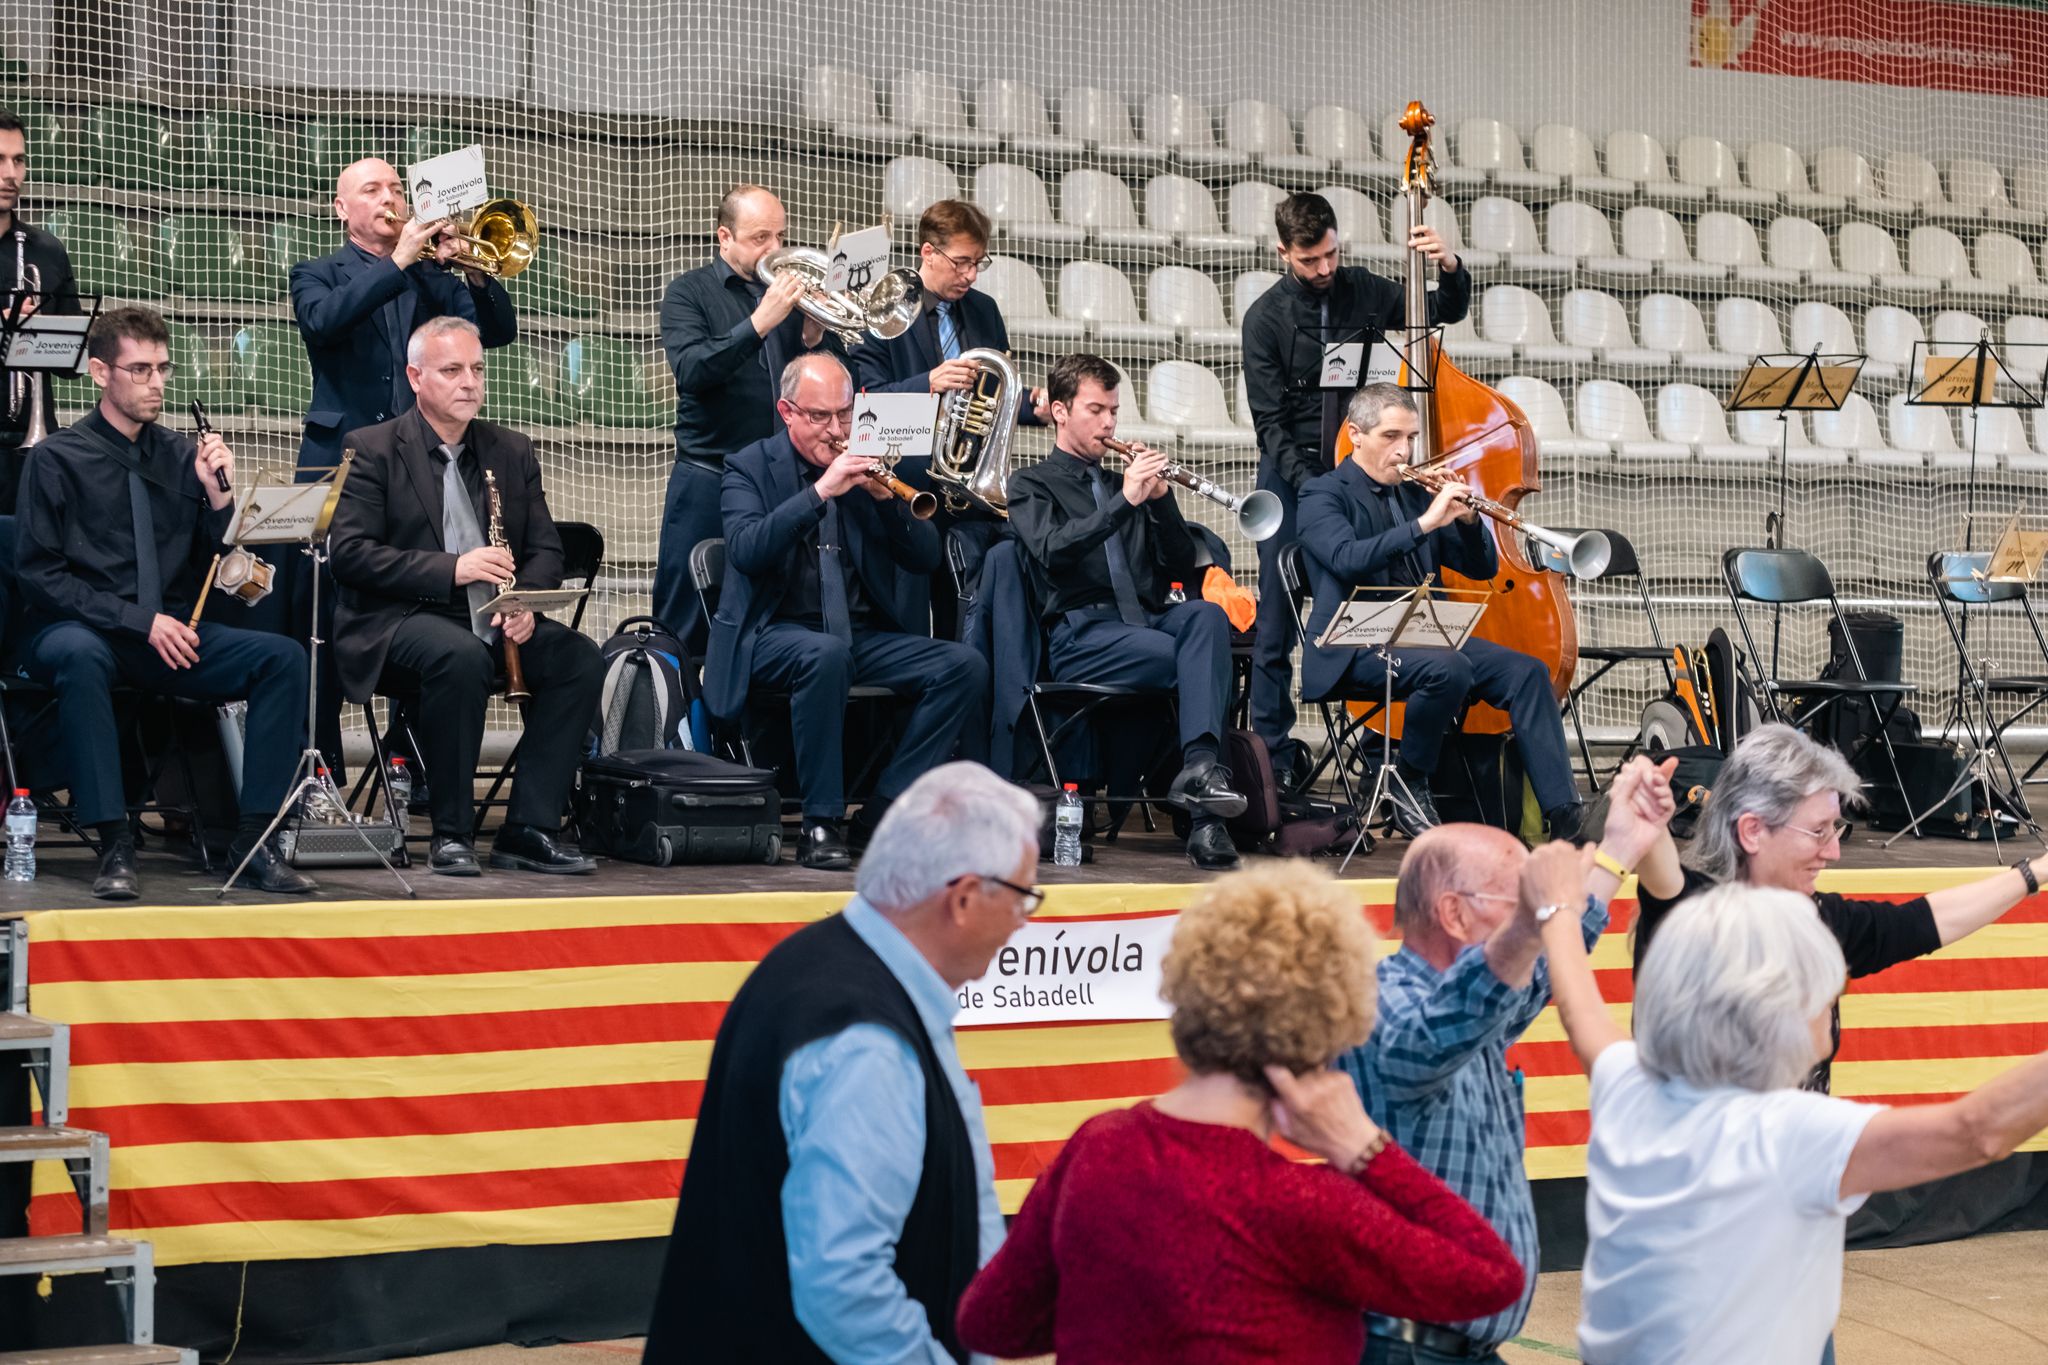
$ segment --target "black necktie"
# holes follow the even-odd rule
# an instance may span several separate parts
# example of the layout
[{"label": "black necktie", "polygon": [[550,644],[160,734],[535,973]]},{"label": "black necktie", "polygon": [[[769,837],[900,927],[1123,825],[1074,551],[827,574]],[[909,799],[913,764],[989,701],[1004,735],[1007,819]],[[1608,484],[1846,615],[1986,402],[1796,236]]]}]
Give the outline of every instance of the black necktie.
[{"label": "black necktie", "polygon": [[826,631],[844,643],[851,645],[850,617],[845,577],[839,507],[836,499],[826,499],[824,506],[824,516],[820,526],[819,545],[820,601]]},{"label": "black necktie", "polygon": [[[1120,618],[1126,625],[1142,627],[1149,624],[1135,590],[1134,577],[1119,534],[1114,529],[1104,544],[1112,588]],[[1099,466],[1094,470],[1090,485],[1097,510],[1107,507],[1111,499],[1122,494],[1114,489],[1110,473]]]},{"label": "black necktie", "polygon": [[152,615],[161,614],[163,606],[161,568],[158,557],[153,515],[146,486],[140,473],[131,469],[127,475],[136,558],[137,604]]}]

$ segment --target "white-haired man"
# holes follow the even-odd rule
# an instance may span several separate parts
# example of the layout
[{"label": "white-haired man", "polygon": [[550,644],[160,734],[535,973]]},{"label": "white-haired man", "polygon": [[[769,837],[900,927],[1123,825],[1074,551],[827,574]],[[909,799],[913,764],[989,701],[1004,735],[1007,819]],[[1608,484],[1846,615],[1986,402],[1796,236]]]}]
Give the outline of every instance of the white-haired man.
[{"label": "white-haired man", "polygon": [[999,1246],[1004,1230],[978,1092],[962,1070],[951,1027],[960,987],[978,977],[1043,898],[1028,882],[1038,858],[1038,806],[1030,796],[977,765],[960,761],[927,772],[898,798],[878,826],[846,910],[800,930],[767,955],[733,998],[714,1045],[646,1352],[646,1361],[921,1363],[965,1360],[954,1330],[955,1305],[968,1282]]}]

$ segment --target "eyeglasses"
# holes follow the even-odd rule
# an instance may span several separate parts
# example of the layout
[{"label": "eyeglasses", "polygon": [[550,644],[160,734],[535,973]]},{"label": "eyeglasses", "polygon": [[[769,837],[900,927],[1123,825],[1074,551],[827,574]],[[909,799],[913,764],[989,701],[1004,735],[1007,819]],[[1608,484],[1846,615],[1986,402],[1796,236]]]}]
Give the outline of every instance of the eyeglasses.
[{"label": "eyeglasses", "polygon": [[1517,896],[1496,893],[1490,893],[1471,891],[1461,891],[1457,893],[1474,900],[1498,902],[1512,905],[1520,903]]},{"label": "eyeglasses", "polygon": [[1838,843],[1847,838],[1853,828],[1853,824],[1845,820],[1837,820],[1820,829],[1812,829],[1788,824],[1784,827],[1807,836],[1819,846],[1825,846],[1831,842]]},{"label": "eyeglasses", "polygon": [[988,268],[992,265],[993,257],[986,254],[976,257],[962,255],[957,256],[941,251],[934,247],[933,253],[947,261],[957,271],[964,274],[970,270],[978,272]]},{"label": "eyeglasses", "polygon": [[[997,885],[1015,894],[1019,899],[1017,914],[1020,919],[1028,919],[1044,902],[1046,894],[1041,888],[1021,886],[999,877],[985,875],[967,874],[982,882]],[[967,877],[953,879],[956,884]]]},{"label": "eyeglasses", "polygon": [[788,400],[784,400],[793,412],[800,415],[814,425],[822,427],[837,425],[851,427],[853,420],[854,410],[852,406],[834,410],[820,410],[804,407]]},{"label": "eyeglasses", "polygon": [[167,361],[159,364],[144,362],[110,367],[128,375],[135,383],[147,383],[153,375],[159,375],[168,380],[175,372],[174,362]]}]

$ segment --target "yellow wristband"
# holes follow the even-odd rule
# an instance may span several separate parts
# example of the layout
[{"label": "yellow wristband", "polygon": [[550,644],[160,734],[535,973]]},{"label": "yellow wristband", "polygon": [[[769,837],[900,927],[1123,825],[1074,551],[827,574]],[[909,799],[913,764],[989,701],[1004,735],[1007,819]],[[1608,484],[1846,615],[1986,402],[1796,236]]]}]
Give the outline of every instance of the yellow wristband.
[{"label": "yellow wristband", "polygon": [[1596,848],[1593,861],[1595,866],[1612,874],[1618,881],[1627,879],[1631,874],[1618,860],[1601,848]]}]

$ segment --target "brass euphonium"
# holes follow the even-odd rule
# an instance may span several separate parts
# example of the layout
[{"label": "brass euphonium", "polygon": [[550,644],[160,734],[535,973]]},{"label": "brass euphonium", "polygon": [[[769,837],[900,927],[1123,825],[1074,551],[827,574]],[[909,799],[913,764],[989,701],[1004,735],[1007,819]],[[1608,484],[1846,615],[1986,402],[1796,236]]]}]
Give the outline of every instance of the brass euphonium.
[{"label": "brass euphonium", "polygon": [[809,247],[787,246],[765,254],[755,268],[761,282],[772,287],[783,273],[792,273],[805,281],[806,287],[796,304],[803,313],[840,337],[849,346],[861,344],[868,334],[886,340],[903,335],[922,310],[922,282],[916,271],[904,268],[889,271],[860,294],[850,289],[829,293],[823,286],[832,265],[825,252]]},{"label": "brass euphonium", "polygon": [[934,433],[930,479],[944,490],[949,507],[956,512],[975,504],[1001,517],[1007,517],[1006,483],[1010,474],[1010,450],[1016,429],[1022,380],[1007,354],[988,348],[974,348],[964,351],[958,359],[976,364],[975,380],[965,389],[949,391],[943,396]]}]

